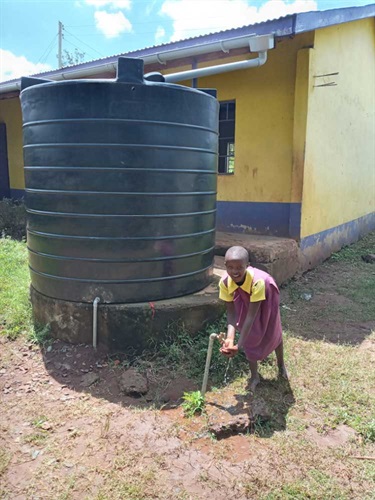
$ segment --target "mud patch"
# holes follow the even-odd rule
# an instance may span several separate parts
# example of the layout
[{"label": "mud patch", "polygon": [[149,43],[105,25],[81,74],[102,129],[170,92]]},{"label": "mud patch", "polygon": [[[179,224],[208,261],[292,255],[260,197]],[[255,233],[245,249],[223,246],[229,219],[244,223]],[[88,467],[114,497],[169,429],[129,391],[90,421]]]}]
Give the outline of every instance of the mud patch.
[{"label": "mud patch", "polygon": [[334,448],[342,446],[348,442],[355,437],[356,433],[353,429],[348,426],[341,424],[336,429],[330,430],[325,434],[321,434],[313,427],[308,427],[306,431],[307,437],[317,445],[323,448]]},{"label": "mud patch", "polygon": [[206,396],[206,407],[208,431],[218,439],[222,439],[231,436],[239,434],[253,433],[257,424],[265,423],[271,419],[271,413],[264,400],[260,398],[254,398],[253,394],[242,395],[238,395],[228,391],[222,391],[219,393],[211,393]]}]

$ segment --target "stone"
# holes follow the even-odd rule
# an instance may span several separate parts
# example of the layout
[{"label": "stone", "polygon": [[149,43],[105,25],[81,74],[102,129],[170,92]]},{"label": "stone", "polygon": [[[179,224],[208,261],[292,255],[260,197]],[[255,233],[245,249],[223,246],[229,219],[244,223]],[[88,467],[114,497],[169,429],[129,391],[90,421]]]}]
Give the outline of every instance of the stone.
[{"label": "stone", "polygon": [[233,419],[221,422],[215,423],[209,423],[208,429],[210,433],[214,435],[219,438],[226,437],[234,434],[245,433],[250,429],[252,422],[249,415],[243,414],[244,415],[239,415]]},{"label": "stone", "polygon": [[138,396],[146,394],[148,391],[148,382],[147,377],[137,371],[133,368],[128,368],[122,375],[119,380],[119,388],[121,392],[127,395],[134,396]]},{"label": "stone", "polygon": [[89,387],[90,386],[99,380],[99,376],[97,373],[93,372],[89,372],[89,373],[83,375],[82,379],[81,380],[81,386],[85,387]]},{"label": "stone", "polygon": [[256,422],[265,422],[271,419],[271,413],[265,402],[262,398],[253,399],[248,396],[242,396],[230,394],[224,392],[215,396],[209,393],[206,399],[206,407],[208,426],[209,432],[219,439],[227,437],[232,435],[250,432],[254,432]]},{"label": "stone", "polygon": [[367,263],[375,263],[375,254],[367,254],[362,256],[362,260],[366,262]]}]

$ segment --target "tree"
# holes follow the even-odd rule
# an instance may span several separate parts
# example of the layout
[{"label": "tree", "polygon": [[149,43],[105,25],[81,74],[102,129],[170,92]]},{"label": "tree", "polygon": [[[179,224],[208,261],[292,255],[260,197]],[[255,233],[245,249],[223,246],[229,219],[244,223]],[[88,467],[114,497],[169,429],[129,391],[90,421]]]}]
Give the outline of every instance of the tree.
[{"label": "tree", "polygon": [[64,67],[79,64],[83,62],[84,62],[85,56],[85,52],[82,52],[75,48],[74,52],[70,52],[64,49],[63,51],[62,62],[62,66]]}]

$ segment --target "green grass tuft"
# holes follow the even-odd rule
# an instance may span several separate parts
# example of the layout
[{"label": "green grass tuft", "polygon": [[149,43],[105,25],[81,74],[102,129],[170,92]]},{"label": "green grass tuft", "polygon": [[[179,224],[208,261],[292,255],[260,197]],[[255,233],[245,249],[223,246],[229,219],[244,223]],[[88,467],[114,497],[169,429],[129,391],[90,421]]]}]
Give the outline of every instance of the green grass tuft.
[{"label": "green grass tuft", "polygon": [[29,299],[29,287],[30,279],[27,261],[27,252],[26,243],[12,240],[8,238],[0,239],[0,327],[2,327],[2,333],[10,339],[14,339],[21,334],[32,332],[32,320],[31,307]]},{"label": "green grass tuft", "polygon": [[28,266],[28,262],[27,247],[25,241],[18,241],[7,238],[0,238],[0,334],[6,336],[9,340],[14,340],[21,335],[26,335],[27,339],[34,344],[43,345],[49,340],[49,326],[34,325],[32,318],[32,310],[29,296],[30,278]]},{"label": "green grass tuft", "polygon": [[[2,448],[0,448],[0,477],[3,475],[7,468],[9,464],[11,459],[11,455],[9,452]],[[1,489],[0,492],[1,494]]]},{"label": "green grass tuft", "polygon": [[185,392],[183,396],[183,400],[182,407],[184,411],[184,415],[187,417],[192,417],[197,414],[200,414],[204,412],[205,404],[205,400],[203,396],[200,391],[195,391],[191,392]]},{"label": "green grass tuft", "polygon": [[334,262],[338,262],[359,263],[363,263],[362,256],[368,254],[373,254],[375,251],[375,233],[373,232],[365,236],[360,240],[353,244],[348,246],[344,246],[341,250],[332,254],[329,261]]},{"label": "green grass tuft", "polygon": [[[164,340],[157,346],[155,346],[156,358],[156,362],[173,369],[177,373],[186,374],[188,377],[201,382],[206,359],[209,340],[211,333],[226,331],[226,318],[223,316],[220,320],[209,325],[193,337],[187,332],[183,325],[171,325],[167,331]],[[228,365],[228,359],[223,356],[219,351],[220,347],[220,342],[214,341],[210,369],[209,380],[212,385],[219,387],[223,385]],[[233,379],[248,371],[248,363],[243,355],[239,355],[232,359],[230,372],[227,374],[229,378]]]}]

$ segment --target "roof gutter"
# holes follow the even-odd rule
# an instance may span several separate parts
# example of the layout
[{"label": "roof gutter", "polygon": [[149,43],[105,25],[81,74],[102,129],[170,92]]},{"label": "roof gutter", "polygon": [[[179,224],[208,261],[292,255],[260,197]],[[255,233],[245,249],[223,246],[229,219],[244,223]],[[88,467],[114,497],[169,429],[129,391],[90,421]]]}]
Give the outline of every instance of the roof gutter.
[{"label": "roof gutter", "polygon": [[[178,73],[171,75],[165,75],[165,81],[169,82],[176,81],[203,76],[210,74],[238,69],[243,69],[246,67],[245,63],[250,64],[247,67],[259,66],[266,61],[266,50],[270,49],[274,47],[274,35],[268,35],[255,36],[251,35],[243,35],[241,36],[214,42],[192,46],[187,48],[173,49],[141,56],[137,56],[143,59],[145,65],[156,63],[165,64],[170,61],[182,58],[195,56],[220,51],[227,53],[231,50],[241,48],[249,47],[251,52],[263,52],[258,58],[238,63],[230,63],[226,65],[221,65]],[[117,61],[100,63],[78,68],[72,67],[41,74],[35,75],[55,81],[85,78],[94,75],[98,75],[117,70]],[[0,94],[17,91],[21,89],[21,79],[10,82],[6,82],[0,85]],[[224,66],[228,68],[222,71],[218,71],[218,68],[223,68]],[[216,68],[216,70],[209,73],[207,71]],[[207,70],[205,74],[199,73],[203,70]],[[135,55],[131,57],[137,58]]]},{"label": "roof gutter", "polygon": [[227,72],[246,69],[254,67],[262,66],[267,60],[267,53],[266,51],[260,52],[257,58],[253,59],[235,62],[221,65],[217,65],[209,67],[196,69],[177,73],[169,74],[164,76],[164,81],[170,83],[191,79],[214,75]]}]

